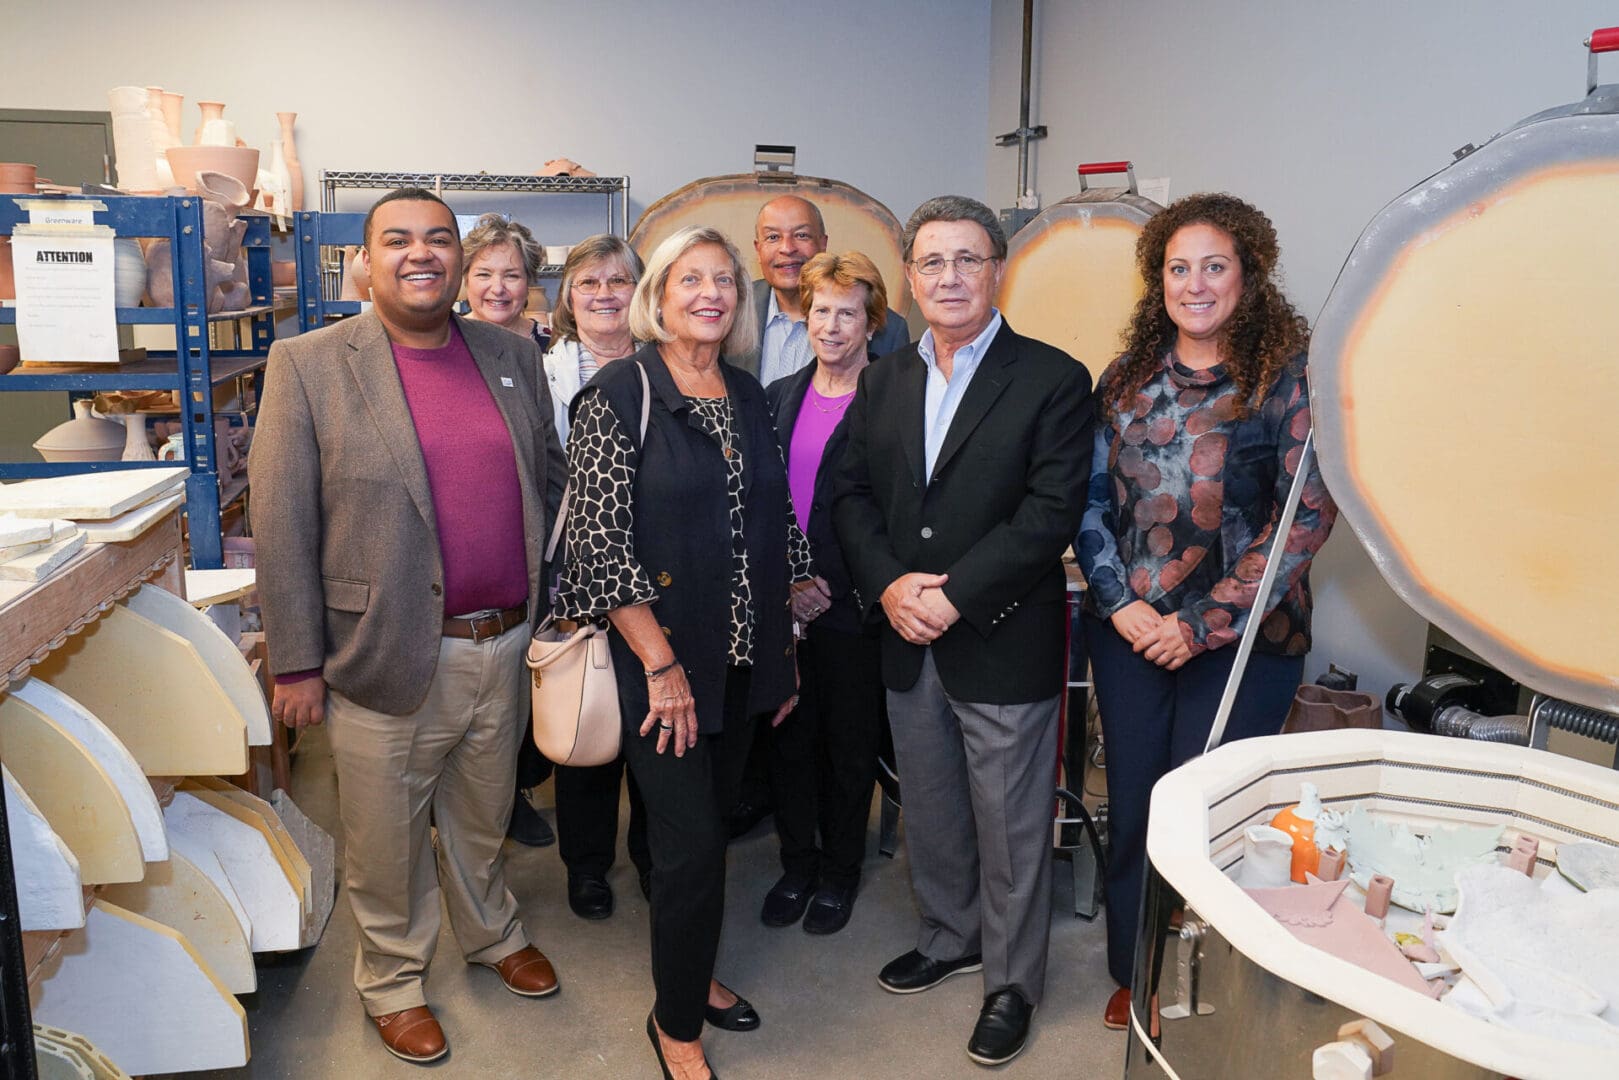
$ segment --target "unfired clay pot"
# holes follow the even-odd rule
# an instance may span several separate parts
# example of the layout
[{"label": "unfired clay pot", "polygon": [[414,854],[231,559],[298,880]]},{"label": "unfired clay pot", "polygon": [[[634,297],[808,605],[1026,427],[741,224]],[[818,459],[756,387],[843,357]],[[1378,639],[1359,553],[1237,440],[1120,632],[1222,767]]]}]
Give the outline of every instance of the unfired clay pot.
[{"label": "unfired clay pot", "polygon": [[33,446],[47,462],[119,461],[126,445],[127,433],[124,425],[94,416],[90,399],[81,399],[74,402],[75,418],[57,426],[43,435]]},{"label": "unfired clay pot", "polygon": [[297,114],[293,112],[277,112],[276,116],[280,129],[280,142],[290,181],[288,196],[289,207],[293,212],[303,209],[303,174],[294,139],[294,127]]},{"label": "unfired clay pot", "polygon": [[20,350],[18,346],[12,345],[0,345],[0,375],[8,373],[16,367],[20,361]]},{"label": "unfired clay pot", "polygon": [[162,96],[162,112],[171,142],[167,145],[181,145],[183,141],[181,129],[182,112],[184,96],[176,92],[163,91]]},{"label": "unfired clay pot", "polygon": [[198,106],[201,116],[201,121],[194,133],[194,146],[210,145],[204,134],[211,134],[214,139],[213,145],[229,146],[233,144],[234,139],[228,142],[224,141],[224,127],[216,127],[210,132],[209,123],[223,124],[224,103],[199,101]]},{"label": "unfired clay pot", "polygon": [[259,150],[229,146],[203,146],[181,147],[170,147],[165,153],[176,183],[193,192],[198,192],[196,176],[199,171],[210,171],[223,173],[237,180],[247,189],[251,190],[256,181],[259,157]]},{"label": "unfired clay pot", "polygon": [[120,237],[115,240],[115,283],[116,305],[121,308],[139,306],[146,289],[147,277],[146,264],[138,241],[131,237]]}]

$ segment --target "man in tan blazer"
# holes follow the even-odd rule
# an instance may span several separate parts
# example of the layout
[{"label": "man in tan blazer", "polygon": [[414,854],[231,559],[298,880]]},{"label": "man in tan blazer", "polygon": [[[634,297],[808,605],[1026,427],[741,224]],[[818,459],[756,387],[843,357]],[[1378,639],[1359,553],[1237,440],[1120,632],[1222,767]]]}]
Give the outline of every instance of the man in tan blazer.
[{"label": "man in tan blazer", "polygon": [[538,349],[528,338],[451,315],[462,274],[461,243],[450,208],[425,190],[403,189],[383,197],[367,216],[363,253],[373,284],[373,312],[273,345],[250,463],[260,593],[275,689],[273,713],[291,727],[329,719],[345,841],[346,886],[359,930],[355,985],[388,1050],[407,1061],[432,1061],[448,1052],[443,1033],[427,1004],[422,983],[438,937],[440,892],[466,961],[489,965],[515,994],[542,997],[557,990],[556,973],[526,936],[505,879],[501,845],[514,797],[515,753],[528,710],[528,680],[523,661],[532,619],[542,612],[543,544],[564,483],[564,465]]}]

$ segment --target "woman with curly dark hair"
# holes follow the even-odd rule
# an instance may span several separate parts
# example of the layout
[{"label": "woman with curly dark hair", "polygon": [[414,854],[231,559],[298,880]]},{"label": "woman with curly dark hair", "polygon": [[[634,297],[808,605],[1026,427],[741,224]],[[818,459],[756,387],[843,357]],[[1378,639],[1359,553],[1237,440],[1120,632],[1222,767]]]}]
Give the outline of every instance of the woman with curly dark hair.
[{"label": "woman with curly dark hair", "polygon": [[[1161,775],[1202,751],[1243,631],[1310,425],[1306,364],[1309,329],[1272,279],[1279,251],[1275,231],[1263,212],[1228,194],[1198,194],[1179,200],[1149,221],[1136,246],[1137,263],[1147,287],[1125,334],[1125,352],[1104,373],[1097,388],[1102,407],[1085,514],[1075,547],[1088,584],[1084,622],[1107,753],[1110,849],[1106,883],[1109,970],[1120,988],[1108,1003],[1105,1023],[1125,1027],[1142,882],[1149,792]],[[1224,739],[1278,733],[1301,676],[1310,641],[1309,564],[1329,533],[1337,511],[1312,466]]]}]

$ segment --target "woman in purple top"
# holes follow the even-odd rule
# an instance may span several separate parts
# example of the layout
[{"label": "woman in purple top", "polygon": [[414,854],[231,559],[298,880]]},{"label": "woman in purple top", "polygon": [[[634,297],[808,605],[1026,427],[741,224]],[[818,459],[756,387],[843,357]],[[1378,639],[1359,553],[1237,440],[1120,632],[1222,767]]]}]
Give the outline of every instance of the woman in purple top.
[{"label": "woman in purple top", "polygon": [[854,253],[817,255],[801,269],[799,288],[815,363],[772,383],[766,390],[786,459],[792,506],[810,544],[819,576],[795,588],[790,605],[804,636],[799,648],[800,702],[794,714],[770,735],[767,758],[784,874],[763,901],[762,918],[767,925],[786,926],[802,918],[806,932],[832,934],[847,924],[859,882],[884,709],[876,628],[862,625],[859,606],[831,522],[830,486],[846,441],[843,419],[868,358],[868,342],[887,316],[886,290],[878,269],[866,255]]},{"label": "woman in purple top", "polygon": [[[1201,752],[1257,592],[1279,515],[1298,468],[1310,422],[1306,366],[1308,327],[1271,278],[1279,254],[1275,230],[1264,213],[1228,194],[1200,194],[1181,199],[1148,222],[1136,246],[1137,263],[1147,287],[1126,332],[1126,349],[1097,382],[1103,413],[1097,432],[1087,507],[1074,547],[1087,580],[1085,630],[1107,750],[1110,844],[1106,881],[1109,969],[1120,988],[1107,1005],[1106,1024],[1126,1027],[1142,882],[1149,793],[1162,774]],[[1337,512],[1312,466],[1225,736],[1226,740],[1280,731],[1310,646],[1309,565],[1329,533]]]}]

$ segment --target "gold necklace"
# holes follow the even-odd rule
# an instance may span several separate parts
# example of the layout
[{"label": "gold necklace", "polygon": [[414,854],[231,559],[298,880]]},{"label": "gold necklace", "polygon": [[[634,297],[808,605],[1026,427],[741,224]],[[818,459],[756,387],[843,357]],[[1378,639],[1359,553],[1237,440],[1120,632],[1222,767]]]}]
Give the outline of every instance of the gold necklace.
[{"label": "gold necklace", "polygon": [[724,389],[723,379],[721,385],[721,392],[716,395],[706,395],[697,393],[686,381],[682,376],[678,367],[674,364],[666,362],[666,366],[679,387],[686,396],[696,398],[723,398],[727,396]]},{"label": "gold necklace", "polygon": [[[714,421],[719,437],[724,458],[728,460],[733,457],[733,434],[728,423],[724,422],[716,410]],[[696,394],[685,382],[676,366],[666,363],[668,369],[685,396],[703,401],[723,401],[728,400],[725,393],[715,397]]]}]

